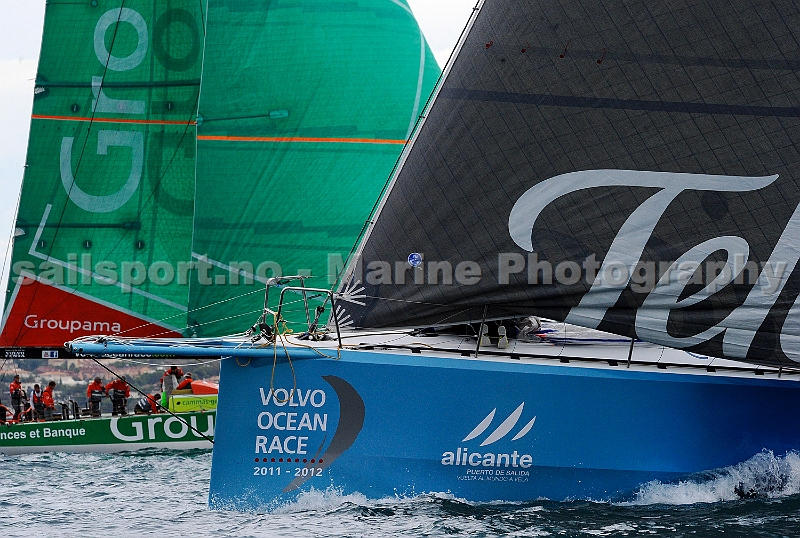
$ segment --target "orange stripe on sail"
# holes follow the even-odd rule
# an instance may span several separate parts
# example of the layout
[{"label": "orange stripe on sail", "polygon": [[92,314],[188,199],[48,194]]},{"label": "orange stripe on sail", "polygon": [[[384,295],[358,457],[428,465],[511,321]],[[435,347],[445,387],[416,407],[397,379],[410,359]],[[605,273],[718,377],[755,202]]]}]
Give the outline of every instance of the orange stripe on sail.
[{"label": "orange stripe on sail", "polygon": [[92,122],[101,123],[126,123],[152,125],[194,125],[197,123],[193,121],[159,120],[132,119],[130,118],[97,118],[79,117],[59,116],[41,115],[33,114],[32,119],[64,121]]},{"label": "orange stripe on sail", "polygon": [[363,144],[405,144],[406,140],[386,139],[348,138],[320,138],[298,137],[254,137],[232,136],[203,136],[197,136],[197,140],[222,141],[245,142],[300,143],[340,143]]}]

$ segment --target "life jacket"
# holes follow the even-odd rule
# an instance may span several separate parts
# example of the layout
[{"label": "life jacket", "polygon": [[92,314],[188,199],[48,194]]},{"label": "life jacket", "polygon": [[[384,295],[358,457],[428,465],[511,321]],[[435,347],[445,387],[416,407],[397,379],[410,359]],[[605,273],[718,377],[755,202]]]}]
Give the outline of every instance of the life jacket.
[{"label": "life jacket", "polygon": [[92,402],[100,402],[105,394],[105,388],[100,384],[93,382],[87,387],[87,398]]},{"label": "life jacket", "polygon": [[130,396],[130,390],[128,384],[124,381],[120,380],[116,380],[106,385],[106,391],[112,399],[120,399],[125,398]]},{"label": "life jacket", "polygon": [[39,409],[44,407],[43,395],[43,391],[39,391],[38,393],[34,391],[32,394],[32,404],[35,409]]},{"label": "life jacket", "polygon": [[184,373],[182,369],[179,367],[175,369],[176,370],[170,369],[166,370],[162,378],[168,375],[173,375],[179,378],[183,377]]},{"label": "life jacket", "polygon": [[135,408],[136,409],[146,412],[152,411],[152,407],[149,399],[145,397],[143,397],[136,403]]},{"label": "life jacket", "polygon": [[43,403],[46,408],[54,408],[55,404],[51,388],[49,387],[43,391],[42,396]]},{"label": "life jacket", "polygon": [[10,385],[10,395],[13,400],[22,400],[22,388],[21,384],[13,381]]},{"label": "life jacket", "polygon": [[163,387],[163,382],[166,377],[173,376],[177,380],[184,376],[184,371],[180,368],[174,369],[176,370],[169,369],[165,371],[161,378],[161,382]]},{"label": "life jacket", "polygon": [[190,389],[191,387],[192,379],[190,378],[186,378],[177,386],[176,390]]}]

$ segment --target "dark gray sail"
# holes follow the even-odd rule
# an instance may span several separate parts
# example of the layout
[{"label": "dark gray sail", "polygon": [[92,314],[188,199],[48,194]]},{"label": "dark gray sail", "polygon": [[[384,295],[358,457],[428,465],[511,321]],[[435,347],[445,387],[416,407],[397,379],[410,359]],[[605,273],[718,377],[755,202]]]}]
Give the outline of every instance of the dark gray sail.
[{"label": "dark gray sail", "polygon": [[444,81],[340,285],[340,322],[360,327],[429,326],[535,314],[705,354],[777,364],[800,360],[800,276],[795,269],[800,252],[800,76],[800,12],[794,1],[684,0],[654,3],[635,0],[486,0],[475,18]]}]

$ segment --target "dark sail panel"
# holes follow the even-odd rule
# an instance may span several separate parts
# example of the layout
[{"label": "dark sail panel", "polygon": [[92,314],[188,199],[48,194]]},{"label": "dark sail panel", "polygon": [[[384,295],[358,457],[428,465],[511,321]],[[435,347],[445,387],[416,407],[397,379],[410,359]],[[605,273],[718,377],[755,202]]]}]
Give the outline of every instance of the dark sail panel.
[{"label": "dark sail panel", "polygon": [[598,2],[487,0],[482,6],[433,105],[340,288],[342,322],[364,327],[440,325],[495,318],[535,314],[701,353],[777,364],[800,359],[797,261],[800,256],[800,147],[800,29],[800,12],[795,2],[738,0],[726,3],[684,0],[654,5],[631,0]]}]

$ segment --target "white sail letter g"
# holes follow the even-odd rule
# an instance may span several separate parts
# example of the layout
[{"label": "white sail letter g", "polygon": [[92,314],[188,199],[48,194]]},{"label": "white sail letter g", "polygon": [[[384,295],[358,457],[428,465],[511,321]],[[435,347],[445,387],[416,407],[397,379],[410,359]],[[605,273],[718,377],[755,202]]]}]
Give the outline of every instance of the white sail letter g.
[{"label": "white sail letter g", "polygon": [[99,196],[86,193],[76,185],[72,170],[72,157],[73,137],[63,137],[61,146],[60,167],[62,183],[70,199],[80,208],[92,213],[106,213],[114,211],[123,206],[137,190],[143,172],[144,156],[144,137],[142,132],[128,132],[103,130],[98,132],[98,155],[107,155],[108,146],[123,146],[131,148],[131,169],[128,179],[121,189],[112,194]]}]

